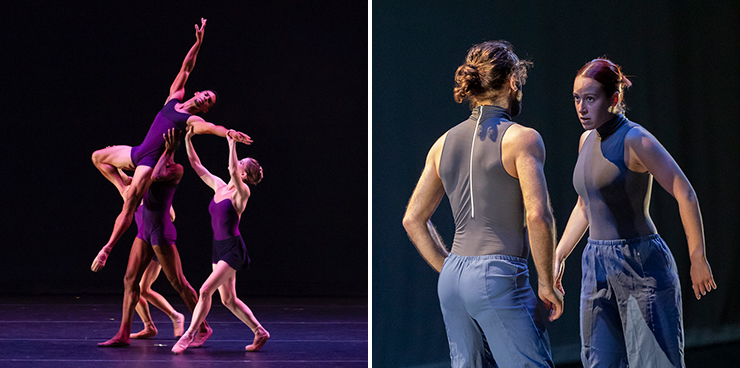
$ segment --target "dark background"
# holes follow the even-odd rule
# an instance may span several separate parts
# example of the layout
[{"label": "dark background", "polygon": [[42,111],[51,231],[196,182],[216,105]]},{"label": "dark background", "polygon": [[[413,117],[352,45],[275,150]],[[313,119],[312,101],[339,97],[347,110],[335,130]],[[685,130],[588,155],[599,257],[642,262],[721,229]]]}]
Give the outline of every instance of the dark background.
[{"label": "dark background", "polygon": [[[264,168],[265,178],[254,190],[240,224],[252,261],[251,269],[238,272],[237,291],[244,296],[367,296],[367,129],[367,4],[340,1],[305,2],[230,2],[229,6],[212,2],[79,2],[28,1],[4,6],[1,37],[3,115],[1,150],[3,181],[0,294],[101,294],[122,292],[122,278],[136,227],[132,225],[114,249],[105,268],[96,274],[90,271],[92,261],[109,236],[123,202],[114,187],[95,169],[90,159],[94,150],[117,144],[139,145],[169,93],[169,88],[195,38],[194,24],[200,24],[200,17],[208,18],[203,45],[186,86],[186,99],[198,90],[212,89],[220,93],[217,105],[202,117],[214,123],[245,132],[255,140],[252,146],[238,145],[239,157],[254,156]],[[210,272],[211,230],[207,207],[213,193],[191,170],[183,147],[176,153],[176,160],[185,166],[185,175],[175,195],[177,242],[187,279],[197,290]],[[228,181],[226,139],[200,135],[192,140],[206,168]],[[173,291],[162,275],[153,288],[167,295]]]},{"label": "dark background", "polygon": [[[574,73],[589,60],[604,55],[621,65],[634,84],[626,94],[627,116],[652,132],[675,158],[695,188],[702,207],[708,257],[719,289],[696,302],[691,287],[687,246],[675,200],[656,183],[653,190],[651,213],[658,229],[676,257],[682,286],[686,342],[689,347],[740,339],[737,289],[740,271],[739,194],[740,129],[738,123],[740,92],[740,7],[734,2],[652,1],[604,1],[436,2],[375,0],[372,5],[372,117],[372,192],[373,363],[378,367],[449,366],[449,353],[436,291],[437,275],[423,260],[405,234],[401,222],[405,207],[421,172],[427,152],[441,134],[470,115],[468,105],[453,103],[454,73],[471,45],[487,40],[504,39],[512,42],[518,55],[535,62],[524,90],[523,113],[513,120],[540,131],[548,153],[545,171],[560,236],[577,197],[572,185],[572,172],[577,156],[578,138],[582,132],[571,98]],[[556,362],[577,362],[579,349],[578,303],[582,241],[568,260],[564,280],[566,295],[564,315],[548,327]],[[454,226],[446,198],[432,219],[448,246],[452,241]]]}]

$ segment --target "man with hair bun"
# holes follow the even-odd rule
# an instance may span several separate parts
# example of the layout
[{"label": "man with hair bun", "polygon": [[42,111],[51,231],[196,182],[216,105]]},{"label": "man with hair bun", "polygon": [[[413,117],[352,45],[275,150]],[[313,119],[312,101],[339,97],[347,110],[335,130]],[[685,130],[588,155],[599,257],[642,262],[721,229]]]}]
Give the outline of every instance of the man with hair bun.
[{"label": "man with hair bun", "polygon": [[[452,367],[553,367],[548,336],[544,326],[546,322],[535,310],[538,302],[529,283],[527,259],[531,250],[538,277],[538,294],[549,314],[549,321],[559,318],[563,309],[562,294],[555,288],[552,271],[555,242],[554,222],[543,170],[546,149],[540,136],[535,130],[510,121],[521,111],[522,91],[531,62],[519,60],[507,41],[489,41],[474,46],[469,50],[465,63],[456,70],[454,96],[457,103],[469,100],[472,111],[471,116],[442,135],[429,151],[422,174],[409,202],[403,221],[407,234],[422,256],[439,274],[438,293],[448,338]],[[449,253],[430,220],[445,193],[448,197],[457,228]]]}]

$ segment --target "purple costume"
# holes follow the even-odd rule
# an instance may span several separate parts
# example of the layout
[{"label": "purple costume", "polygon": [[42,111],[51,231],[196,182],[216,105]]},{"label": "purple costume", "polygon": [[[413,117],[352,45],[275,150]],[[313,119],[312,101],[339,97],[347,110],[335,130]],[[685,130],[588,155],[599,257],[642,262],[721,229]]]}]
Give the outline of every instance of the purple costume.
[{"label": "purple costume", "polygon": [[137,210],[135,214],[135,219],[138,229],[137,237],[151,245],[160,245],[175,244],[177,232],[170,218],[170,209],[175,191],[178,186],[173,181],[159,182],[154,181],[143,198],[143,203]]},{"label": "purple costume", "polygon": [[212,256],[212,263],[215,264],[222,260],[226,262],[231,267],[236,270],[249,265],[249,258],[245,244],[239,232],[239,216],[228,198],[216,203],[214,198],[209,205],[213,233]]},{"label": "purple costume", "polygon": [[153,168],[161,155],[164,151],[165,147],[165,141],[161,138],[169,129],[175,128],[177,133],[186,130],[187,120],[191,115],[186,113],[182,113],[175,110],[175,105],[182,101],[175,99],[171,99],[164,106],[156,116],[143,142],[138,146],[131,148],[131,159],[134,166],[145,165]]}]

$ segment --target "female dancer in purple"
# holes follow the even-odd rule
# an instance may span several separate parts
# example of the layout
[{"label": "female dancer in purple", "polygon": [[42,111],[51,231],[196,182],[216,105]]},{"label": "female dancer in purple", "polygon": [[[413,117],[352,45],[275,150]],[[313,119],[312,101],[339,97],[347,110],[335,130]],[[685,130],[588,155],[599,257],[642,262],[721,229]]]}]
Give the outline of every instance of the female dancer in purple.
[{"label": "female dancer in purple", "polygon": [[555,253],[556,284],[562,289],[561,279],[565,260],[589,228],[589,238],[582,257],[582,277],[580,309],[582,346],[581,357],[584,367],[685,367],[681,293],[676,265],[670,250],[658,233],[649,214],[649,205],[653,178],[677,200],[691,259],[690,275],[696,299],[717,287],[706,258],[702,220],[697,197],[689,181],[671,156],[652,134],[624,116],[623,91],[632,84],[622,73],[620,67],[607,59],[599,58],[591,61],[580,69],[574,81],[573,96],[578,117],[585,131],[580,140],[579,153],[572,180],[579,197]]},{"label": "female dancer in purple", "polygon": [[271,335],[264,329],[248,307],[236,296],[235,281],[236,271],[249,263],[249,259],[245,245],[238,228],[241,214],[245,209],[251,192],[248,184],[256,185],[262,180],[263,170],[254,158],[237,159],[235,141],[227,136],[229,147],[229,166],[230,179],[228,184],[204,168],[191,143],[191,139],[194,134],[192,128],[188,128],[185,140],[186,149],[191,165],[199,176],[215,193],[209,207],[212,219],[213,241],[212,257],[213,271],[200,289],[200,296],[189,327],[172,349],[175,354],[182,353],[191,343],[196,335],[198,327],[205,318],[211,307],[213,293],[218,290],[223,304],[252,330],[255,336],[252,344],[245,347],[246,351],[258,351]]},{"label": "female dancer in purple", "polygon": [[[131,223],[135,212],[150,183],[154,166],[164,150],[164,143],[161,138],[164,133],[173,128],[180,134],[187,127],[193,127],[195,134],[212,134],[224,137],[228,134],[238,142],[249,144],[253,141],[246,134],[215,125],[193,114],[207,111],[216,101],[216,94],[209,90],[196,92],[192,98],[183,102],[185,94],[185,83],[194,67],[197,55],[202,44],[206,19],[201,19],[201,28],[195,25],[196,41],[186,56],[180,70],[170,88],[170,92],[164,106],[154,119],[143,142],[138,146],[115,145],[93,152],[92,161],[102,174],[115,185],[124,198],[123,208],[117,218],[109,240],[97,255],[94,263],[104,265],[111,250]],[[126,190],[124,181],[119,172],[120,168],[134,171],[133,179]]]}]

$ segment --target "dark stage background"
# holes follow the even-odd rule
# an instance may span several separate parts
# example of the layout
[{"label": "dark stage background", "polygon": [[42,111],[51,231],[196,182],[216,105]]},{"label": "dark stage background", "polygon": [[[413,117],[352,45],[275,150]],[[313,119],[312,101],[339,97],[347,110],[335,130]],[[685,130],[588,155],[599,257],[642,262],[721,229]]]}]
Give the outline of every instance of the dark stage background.
[{"label": "dark stage background", "polygon": [[[252,146],[238,145],[239,157],[252,156],[262,164],[266,177],[253,191],[240,226],[252,260],[251,269],[238,272],[238,292],[243,296],[367,296],[367,114],[367,4],[340,1],[282,2],[85,2],[30,1],[4,5],[1,37],[3,114],[1,153],[3,180],[0,294],[87,294],[122,293],[122,278],[136,228],[133,224],[114,249],[104,271],[91,273],[90,263],[107,240],[123,202],[113,186],[92,166],[91,152],[114,144],[137,145],[142,141],[152,121],[168,96],[169,88],[195,38],[194,26],[203,16],[208,19],[202,48],[186,86],[187,99],[200,89],[216,89],[220,102],[203,116],[206,120],[245,132],[255,140]],[[179,248],[186,277],[197,290],[210,272],[211,232],[207,207],[213,192],[193,173],[182,146],[175,158],[185,166],[185,174],[174,199]],[[197,136],[193,142],[205,166],[216,175],[227,179],[227,140],[213,136]],[[163,275],[153,287],[165,294],[174,293]]]},{"label": "dark stage background", "polygon": [[[573,79],[578,69],[589,60],[605,54],[622,66],[635,84],[626,94],[627,116],[652,132],[674,157],[696,189],[703,213],[708,257],[719,289],[697,302],[691,290],[687,246],[675,200],[658,185],[654,185],[651,212],[658,229],[671,248],[678,264],[682,288],[687,347],[740,339],[740,299],[737,295],[740,265],[738,218],[740,199],[737,189],[740,173],[739,83],[740,7],[733,2],[651,1],[552,2],[548,1],[430,2],[375,0],[372,5],[372,117],[372,169],[373,361],[376,367],[449,366],[449,353],[436,291],[437,274],[422,260],[403,230],[401,220],[407,202],[421,172],[427,152],[438,137],[469,115],[468,106],[453,103],[454,70],[462,63],[469,47],[484,40],[506,39],[514,44],[517,54],[535,62],[524,90],[523,113],[514,120],[538,130],[544,139],[548,158],[545,171],[560,235],[577,197],[571,183],[581,129],[571,99]],[[578,303],[582,242],[568,260],[564,281],[567,294],[564,316],[549,327],[556,363],[579,360]],[[446,198],[433,218],[448,246],[455,230]]]}]

